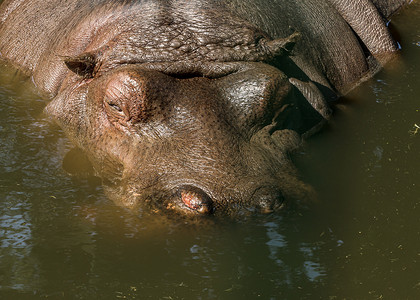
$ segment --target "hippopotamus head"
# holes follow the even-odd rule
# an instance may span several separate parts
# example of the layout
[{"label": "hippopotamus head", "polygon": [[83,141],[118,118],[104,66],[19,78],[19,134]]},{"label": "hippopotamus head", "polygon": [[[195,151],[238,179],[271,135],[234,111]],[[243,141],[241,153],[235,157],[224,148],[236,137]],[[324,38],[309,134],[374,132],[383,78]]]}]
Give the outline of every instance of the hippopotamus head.
[{"label": "hippopotamus head", "polygon": [[[246,212],[270,212],[280,209],[289,200],[307,199],[312,189],[300,182],[288,154],[299,146],[302,133],[315,124],[304,119],[315,114],[317,123],[320,115],[302,96],[283,72],[264,62],[288,50],[295,42],[297,34],[285,39],[272,40],[262,33],[241,21],[225,19],[228,28],[202,33],[196,17],[191,27],[184,22],[185,30],[172,38],[172,31],[165,27],[177,23],[164,20],[154,29],[162,33],[157,36],[133,36],[133,27],[140,27],[135,32],[148,32],[139,21],[108,41],[93,42],[84,53],[64,58],[65,65],[70,71],[57,94],[46,110],[64,129],[72,140],[86,153],[96,172],[102,178],[106,193],[116,202],[130,208],[175,211],[193,215],[210,214],[240,214]],[[220,38],[220,30],[224,31],[224,37]],[[225,23],[218,21],[220,27]],[[113,26],[111,32],[115,35]]]},{"label": "hippopotamus head", "polygon": [[194,214],[257,212],[268,212],[279,209],[289,200],[307,198],[310,188],[299,181],[289,158],[289,152],[300,145],[300,135],[292,128],[294,122],[300,123],[293,115],[301,108],[295,106],[296,97],[287,77],[276,68],[262,63],[209,63],[193,69],[191,65],[173,64],[171,68],[164,64],[145,64],[121,66],[97,78],[86,80],[82,83],[67,89],[48,106],[47,111],[54,116],[69,135],[88,156],[111,198],[125,206],[135,209],[148,206]]}]

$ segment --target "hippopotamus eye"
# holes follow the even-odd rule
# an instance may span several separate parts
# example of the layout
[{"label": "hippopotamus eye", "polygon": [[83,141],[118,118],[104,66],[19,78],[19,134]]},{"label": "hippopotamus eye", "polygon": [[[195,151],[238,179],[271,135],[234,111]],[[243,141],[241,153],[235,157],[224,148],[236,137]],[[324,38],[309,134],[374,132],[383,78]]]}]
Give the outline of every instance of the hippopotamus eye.
[{"label": "hippopotamus eye", "polygon": [[105,110],[110,118],[113,119],[121,119],[123,120],[128,118],[128,117],[124,111],[122,105],[116,102],[115,99],[112,99],[106,96],[105,96],[104,100],[105,106]]},{"label": "hippopotamus eye", "polygon": [[103,99],[106,112],[111,122],[115,122],[116,121],[124,125],[137,123],[145,120],[147,116],[146,113],[146,102],[147,96],[144,87],[144,78],[137,73],[125,71],[114,73],[106,84],[105,87]]},{"label": "hippopotamus eye", "polygon": [[119,113],[122,113],[123,111],[120,107],[120,106],[114,103],[111,103],[106,101],[107,105]]}]

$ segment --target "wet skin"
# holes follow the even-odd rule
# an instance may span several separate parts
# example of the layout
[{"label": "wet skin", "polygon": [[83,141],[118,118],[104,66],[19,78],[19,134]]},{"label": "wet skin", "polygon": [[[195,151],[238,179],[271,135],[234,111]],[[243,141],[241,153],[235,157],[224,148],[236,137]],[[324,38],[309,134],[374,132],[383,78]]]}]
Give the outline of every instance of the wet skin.
[{"label": "wet skin", "polygon": [[[302,138],[317,130],[332,115],[328,102],[345,92],[377,66],[377,59],[397,49],[382,19],[403,4],[404,0],[387,1],[387,6],[376,1],[358,0],[362,6],[346,1],[331,0],[323,2],[313,0],[295,1],[275,4],[262,1],[171,1],[127,1],[123,3],[106,0],[98,0],[88,4],[84,1],[6,1],[0,8],[0,51],[2,57],[30,76],[43,94],[51,100],[44,111],[63,128],[71,140],[88,158],[96,175],[101,178],[107,195],[117,203],[136,211],[143,210],[175,212],[188,215],[237,215],[278,211],[290,203],[308,202],[315,197],[312,189],[300,181],[289,155],[301,145]],[[41,20],[33,11],[49,11],[49,17]],[[361,7],[369,12],[360,19]]]}]

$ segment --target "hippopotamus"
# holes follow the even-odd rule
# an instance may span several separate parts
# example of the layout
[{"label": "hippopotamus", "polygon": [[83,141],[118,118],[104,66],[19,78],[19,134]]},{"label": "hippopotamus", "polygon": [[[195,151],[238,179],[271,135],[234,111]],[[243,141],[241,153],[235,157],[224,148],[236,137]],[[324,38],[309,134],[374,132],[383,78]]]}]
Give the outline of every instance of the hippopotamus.
[{"label": "hippopotamus", "polygon": [[369,76],[399,48],[388,29],[387,20],[406,0],[174,0],[65,0],[5,0],[0,7],[0,57],[29,76],[43,97],[50,99],[45,109],[46,115],[60,125],[75,147],[84,153],[102,182],[106,195],[118,204],[139,212],[152,211],[161,214],[165,212],[189,216],[258,214],[279,211],[290,204],[310,201],[315,193],[311,187],[303,182],[289,155],[300,146],[303,139],[320,128],[330,118],[332,102]]}]

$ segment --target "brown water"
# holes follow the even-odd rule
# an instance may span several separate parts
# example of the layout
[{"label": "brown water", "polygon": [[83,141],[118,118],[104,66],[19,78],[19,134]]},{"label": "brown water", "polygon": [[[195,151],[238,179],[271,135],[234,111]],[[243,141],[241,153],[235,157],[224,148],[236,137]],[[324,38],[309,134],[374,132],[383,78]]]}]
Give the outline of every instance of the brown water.
[{"label": "brown water", "polygon": [[10,73],[1,73],[0,102],[0,299],[180,299],[418,299],[420,295],[420,131],[415,127],[420,125],[420,5],[418,1],[392,19],[392,25],[401,35],[402,55],[376,76],[355,90],[346,98],[350,104],[344,112],[337,113],[331,125],[322,132],[309,140],[306,148],[295,159],[303,175],[319,192],[320,202],[308,211],[291,211],[283,215],[273,215],[243,222],[225,221],[197,226],[173,220],[138,218],[108,201],[95,181],[69,178],[60,167],[63,156],[71,147],[59,129],[47,123],[41,113],[46,103],[34,94],[29,81],[11,85]]}]

